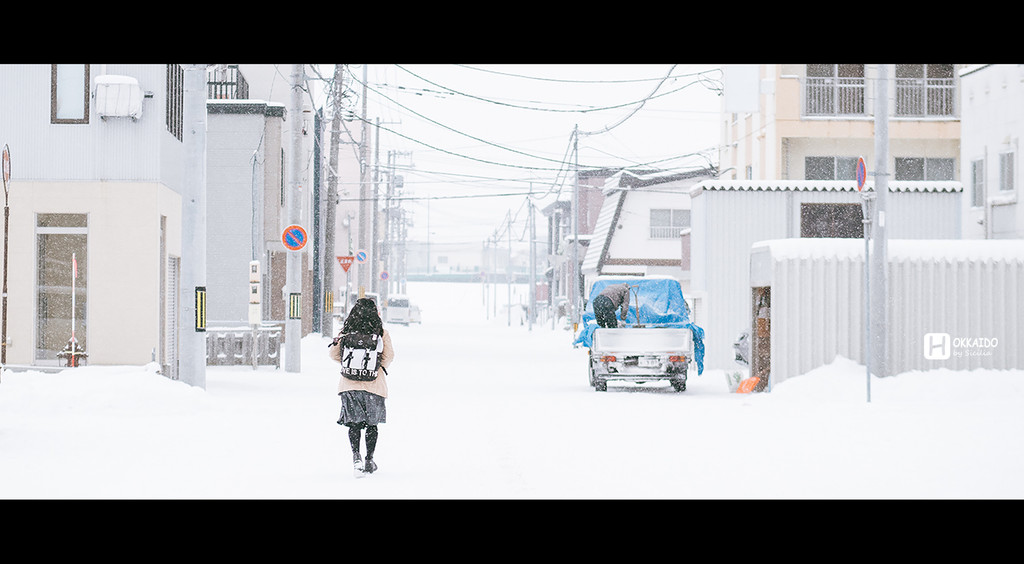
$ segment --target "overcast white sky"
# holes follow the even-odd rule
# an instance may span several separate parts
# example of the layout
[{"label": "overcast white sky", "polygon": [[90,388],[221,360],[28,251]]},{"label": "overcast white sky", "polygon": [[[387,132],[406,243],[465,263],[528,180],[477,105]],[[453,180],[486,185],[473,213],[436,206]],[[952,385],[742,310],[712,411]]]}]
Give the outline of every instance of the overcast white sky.
[{"label": "overcast white sky", "polygon": [[[579,167],[651,166],[668,170],[692,170],[717,162],[721,76],[721,65],[646,64],[642,65],[420,65],[372,64],[367,66],[368,119],[381,122],[380,159],[384,163],[388,151],[400,152],[396,162],[405,181],[404,205],[415,217],[409,239],[426,240],[429,226],[431,244],[466,244],[476,248],[503,227],[507,216],[514,217],[513,240],[526,229],[525,193],[548,194],[535,200],[539,206],[551,203],[559,190],[570,195],[576,158],[572,151],[573,130],[579,126]],[[362,93],[363,65],[350,65],[354,89]]]}]

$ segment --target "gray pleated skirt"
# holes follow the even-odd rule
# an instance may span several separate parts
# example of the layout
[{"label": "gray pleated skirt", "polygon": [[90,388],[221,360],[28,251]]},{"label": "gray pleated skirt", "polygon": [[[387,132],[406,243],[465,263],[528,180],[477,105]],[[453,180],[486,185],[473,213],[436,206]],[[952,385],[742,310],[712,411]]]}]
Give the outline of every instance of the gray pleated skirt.
[{"label": "gray pleated skirt", "polygon": [[361,390],[351,390],[338,393],[341,400],[341,409],[339,418],[337,422],[340,426],[352,423],[365,423],[369,425],[378,425],[386,422],[385,398],[376,394]]}]

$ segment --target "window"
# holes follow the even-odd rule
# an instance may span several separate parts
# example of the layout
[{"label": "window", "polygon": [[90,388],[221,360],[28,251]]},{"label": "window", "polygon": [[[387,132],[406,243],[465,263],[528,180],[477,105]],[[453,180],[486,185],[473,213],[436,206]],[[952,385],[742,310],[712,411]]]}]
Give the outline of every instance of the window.
[{"label": "window", "polygon": [[650,212],[650,237],[653,239],[673,239],[680,236],[680,231],[686,228],[690,227],[690,210],[682,209],[652,209]]},{"label": "window", "polygon": [[167,129],[174,137],[180,141],[183,139],[183,124],[184,72],[180,64],[170,64],[166,66],[166,125]]},{"label": "window", "polygon": [[856,180],[856,168],[857,158],[853,157],[838,157],[829,156],[825,157],[805,157],[805,180]]},{"label": "window", "polygon": [[904,158],[895,158],[895,171],[894,178],[898,181],[921,181],[925,180],[938,181],[954,180],[954,159],[948,158],[926,158],[906,157]]},{"label": "window", "polygon": [[801,237],[809,237],[859,238],[863,237],[863,216],[860,204],[801,204]]},{"label": "window", "polygon": [[83,214],[38,214],[36,232],[37,257],[36,332],[36,360],[57,364],[57,354],[68,345],[73,333],[79,350],[87,350],[87,301],[88,293],[87,216]]},{"label": "window", "polygon": [[1000,160],[1000,169],[1000,191],[1014,191],[1014,153],[1010,152],[999,154]]},{"label": "window", "polygon": [[954,65],[950,64],[895,64],[896,79],[895,116],[951,116],[954,112],[955,85],[954,74]]},{"label": "window", "polygon": [[53,64],[51,68],[51,123],[58,124],[87,124],[89,120],[89,65],[81,64]]},{"label": "window", "polygon": [[865,111],[864,103],[865,97],[864,64],[812,64],[806,66],[805,107],[806,115],[863,115]]},{"label": "window", "polygon": [[971,181],[972,195],[971,205],[974,207],[979,207],[984,205],[985,194],[984,177],[984,159],[971,161],[972,173]]}]

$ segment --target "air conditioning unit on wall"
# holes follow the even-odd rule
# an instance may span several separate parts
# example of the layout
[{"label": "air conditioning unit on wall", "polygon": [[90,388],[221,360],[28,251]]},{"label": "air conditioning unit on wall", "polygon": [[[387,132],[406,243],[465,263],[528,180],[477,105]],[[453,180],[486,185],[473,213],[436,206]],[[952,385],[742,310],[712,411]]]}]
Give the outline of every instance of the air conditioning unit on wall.
[{"label": "air conditioning unit on wall", "polygon": [[101,118],[114,117],[128,117],[136,120],[141,117],[142,109],[142,102],[144,95],[136,79],[128,76],[110,75],[101,75],[96,78],[95,100],[97,113]]}]

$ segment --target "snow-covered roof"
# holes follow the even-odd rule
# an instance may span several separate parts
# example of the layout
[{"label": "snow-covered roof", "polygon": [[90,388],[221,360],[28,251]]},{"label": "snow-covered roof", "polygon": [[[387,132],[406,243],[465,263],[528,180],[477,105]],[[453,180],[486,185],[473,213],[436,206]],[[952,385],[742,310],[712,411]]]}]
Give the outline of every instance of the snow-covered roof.
[{"label": "snow-covered roof", "polygon": [[[722,180],[716,179],[699,182],[691,190],[691,196],[703,191],[857,191],[856,182],[851,180],[846,181],[838,180],[829,181],[821,180]],[[962,192],[963,188],[962,183],[955,181],[888,181],[889,192]],[[864,191],[874,191],[874,181],[865,182]]]},{"label": "snow-covered roof", "polygon": [[[887,253],[890,260],[903,261],[919,260],[924,261],[957,261],[972,260],[988,262],[1015,262],[1024,263],[1024,239],[1001,239],[997,240],[973,239],[937,240],[893,239],[888,241]],[[774,260],[802,258],[864,258],[864,239],[818,238],[793,238],[761,241],[754,244],[752,250],[767,249]]]},{"label": "snow-covered roof", "polygon": [[625,188],[635,188],[656,185],[662,185],[677,181],[690,180],[712,176],[712,171],[708,169],[701,169],[682,172],[676,171],[652,170],[642,171],[628,170],[624,169],[614,174],[606,179],[603,188],[606,194],[610,190]]}]

